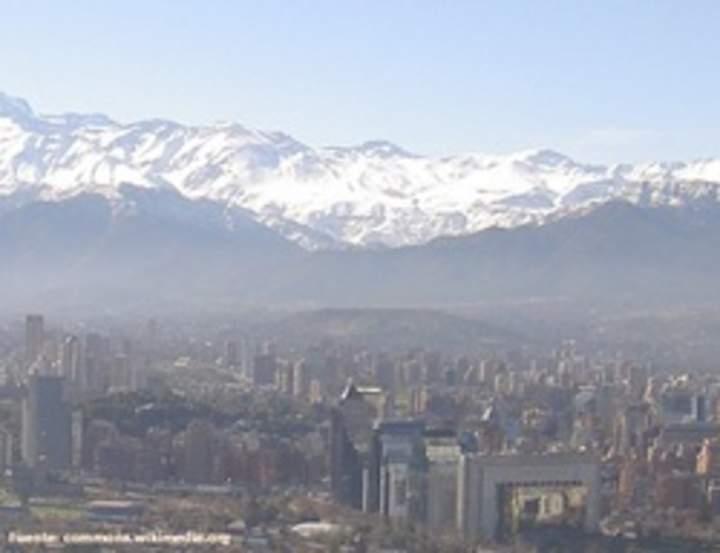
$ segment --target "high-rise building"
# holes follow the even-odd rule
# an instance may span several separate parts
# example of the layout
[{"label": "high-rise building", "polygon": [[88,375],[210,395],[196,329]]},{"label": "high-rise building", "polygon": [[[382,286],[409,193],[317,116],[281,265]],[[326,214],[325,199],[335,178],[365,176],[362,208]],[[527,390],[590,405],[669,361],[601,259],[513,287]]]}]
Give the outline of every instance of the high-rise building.
[{"label": "high-rise building", "polygon": [[275,384],[276,389],[282,393],[288,395],[292,395],[294,387],[294,368],[291,363],[284,361],[280,361],[277,366]]},{"label": "high-rise building", "polygon": [[[425,426],[422,421],[405,421],[381,422],[375,425],[375,433],[377,437],[377,454],[368,460],[369,469],[363,473],[369,477],[369,482],[364,482],[364,489],[377,486],[377,492],[368,494],[370,498],[377,497],[379,512],[389,518],[407,520],[418,520],[424,517],[424,504],[423,473],[425,469],[424,449],[422,440]],[[366,501],[365,505],[370,505],[372,501]]]},{"label": "high-rise building", "polygon": [[80,379],[81,365],[82,360],[80,340],[75,336],[67,336],[62,344],[61,359],[61,376],[65,377],[66,381],[75,383]]},{"label": "high-rise building", "polygon": [[26,366],[30,366],[37,361],[41,354],[43,349],[45,339],[44,320],[43,315],[31,314],[26,316],[25,333],[25,362]]},{"label": "high-rise building", "polygon": [[71,417],[71,462],[73,467],[78,468],[82,466],[83,445],[84,433],[84,421],[83,412],[79,409],[72,412]]},{"label": "high-rise building", "polygon": [[432,531],[443,531],[452,528],[455,524],[457,501],[457,476],[459,459],[462,453],[457,437],[454,432],[437,430],[426,432],[425,439],[425,454],[427,462],[426,517],[426,523]]},{"label": "high-rise building", "polygon": [[322,403],[324,398],[324,388],[321,381],[318,379],[312,379],[310,382],[308,397],[308,401],[312,404]]},{"label": "high-rise building", "polygon": [[107,339],[96,333],[89,333],[85,338],[83,382],[81,382],[81,387],[85,390],[95,392],[104,392],[110,383],[109,356],[109,344]]},{"label": "high-rise building", "polygon": [[238,345],[236,341],[232,340],[228,340],[225,344],[225,351],[223,360],[225,368],[231,369],[235,369],[239,366],[240,360],[238,349]]},{"label": "high-rise building", "polygon": [[387,398],[381,389],[373,387],[358,387],[350,380],[341,396],[337,406],[332,410],[330,439],[331,443],[331,486],[335,499],[343,504],[373,512],[377,511],[380,498],[379,489],[381,445],[379,441],[378,433],[373,430],[374,423],[384,417]]},{"label": "high-rise building", "polygon": [[64,377],[32,374],[29,379],[26,396],[23,401],[22,416],[22,459],[31,468],[42,464],[52,470],[61,470],[69,467],[71,460],[71,416],[70,409],[64,398]]},{"label": "high-rise building", "polygon": [[613,433],[613,445],[616,453],[624,456],[629,454],[630,450],[635,449],[644,452],[648,444],[645,443],[644,435],[650,429],[652,420],[649,404],[642,404],[633,404],[628,406],[617,415]]},{"label": "high-rise building", "polygon": [[211,482],[213,475],[213,460],[215,449],[215,439],[214,441],[215,430],[209,423],[202,421],[192,421],[186,428],[184,436],[184,454],[182,472],[183,479],[188,482],[195,483],[207,483]]},{"label": "high-rise building", "polygon": [[13,437],[11,432],[7,429],[3,427],[0,427],[0,473],[4,474],[7,469],[12,467],[13,463]]},{"label": "high-rise building", "polygon": [[363,494],[363,487],[362,464],[360,456],[349,437],[340,409],[334,408],[331,413],[330,436],[330,457],[329,461],[331,490],[334,498],[337,502],[358,509],[362,508]]},{"label": "high-rise building", "polygon": [[376,383],[384,389],[392,390],[395,385],[395,368],[390,358],[387,354],[381,353],[376,356],[373,360],[373,365],[372,369]]},{"label": "high-rise building", "polygon": [[268,352],[266,353],[260,353],[256,355],[253,360],[253,381],[256,386],[265,386],[275,384],[277,369],[277,359],[274,353]]},{"label": "high-rise building", "polygon": [[293,368],[293,389],[292,393],[294,397],[303,398],[307,395],[307,363],[303,360],[300,361],[296,362]]}]

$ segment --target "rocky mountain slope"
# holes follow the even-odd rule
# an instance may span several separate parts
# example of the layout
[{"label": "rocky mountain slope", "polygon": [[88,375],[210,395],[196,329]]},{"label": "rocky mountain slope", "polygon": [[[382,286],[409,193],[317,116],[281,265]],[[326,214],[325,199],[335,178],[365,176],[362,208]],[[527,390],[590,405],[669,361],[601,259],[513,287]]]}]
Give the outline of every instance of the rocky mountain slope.
[{"label": "rocky mountain slope", "polygon": [[533,150],[502,156],[471,153],[438,158],[414,155],[391,143],[376,140],[352,147],[312,148],[281,132],[258,131],[234,123],[195,127],[159,119],[122,124],[100,114],[37,115],[24,100],[0,94],[0,214],[37,201],[55,202],[89,194],[107,198],[116,211],[132,210],[132,198],[126,198],[123,185],[174,193],[186,199],[215,203],[230,226],[239,211],[309,250],[345,248],[349,246],[405,246],[425,243],[438,237],[467,235],[494,226],[508,228],[555,219],[618,199],[642,206],[686,206],[720,201],[720,158],[689,162],[604,166],[580,163],[551,150]]}]

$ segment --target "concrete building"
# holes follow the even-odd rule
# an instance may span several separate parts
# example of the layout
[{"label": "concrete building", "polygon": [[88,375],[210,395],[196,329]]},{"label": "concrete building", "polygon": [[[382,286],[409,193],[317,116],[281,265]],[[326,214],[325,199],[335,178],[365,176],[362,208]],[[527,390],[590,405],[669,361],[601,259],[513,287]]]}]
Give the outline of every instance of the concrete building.
[{"label": "concrete building", "polygon": [[388,355],[381,353],[376,356],[373,360],[372,372],[376,383],[383,388],[389,390],[393,390],[395,385],[395,368],[391,360]]},{"label": "concrete building", "polygon": [[190,483],[210,483],[213,479],[213,463],[215,452],[215,429],[211,424],[204,421],[195,420],[188,425],[184,434],[184,451],[182,473],[183,480]]},{"label": "concrete building", "polygon": [[81,377],[81,370],[82,354],[80,340],[75,336],[67,336],[63,342],[61,352],[61,376],[65,377],[66,381],[74,383],[78,382]]},{"label": "concrete building", "polygon": [[702,448],[699,453],[697,459],[697,473],[703,476],[714,479],[720,478],[720,439],[705,439]]},{"label": "concrete building", "polygon": [[95,333],[89,333],[85,338],[84,358],[82,375],[79,383],[81,390],[95,394],[104,393],[110,383],[110,375],[109,342],[105,337]]},{"label": "concrete building", "polygon": [[704,395],[698,393],[692,390],[683,388],[671,388],[662,392],[659,403],[659,411],[660,419],[664,424],[702,423],[706,421],[706,404]]},{"label": "concrete building", "polygon": [[274,385],[276,381],[276,375],[278,367],[277,358],[275,354],[271,352],[267,353],[260,353],[254,356],[253,361],[253,383],[257,386],[265,386]]},{"label": "concrete building", "polygon": [[658,445],[664,448],[681,445],[696,447],[701,447],[706,439],[716,439],[720,438],[720,424],[701,422],[695,422],[693,423],[674,423],[664,425],[661,429],[658,441]]},{"label": "concrete building", "polygon": [[504,496],[515,488],[529,487],[534,488],[544,487],[557,488],[583,486],[587,491],[585,511],[584,528],[589,531],[597,530],[600,516],[600,463],[595,457],[579,454],[510,455],[487,455],[470,454],[461,456],[458,468],[457,528],[466,539],[473,540],[482,538],[494,540],[503,536],[502,527],[508,525],[510,521],[505,520]]},{"label": "concrete building", "polygon": [[223,360],[224,367],[230,369],[237,369],[240,363],[240,359],[237,342],[233,340],[228,340],[225,344],[225,350]]},{"label": "concrete building", "polygon": [[338,408],[334,408],[331,413],[331,419],[329,440],[330,446],[330,481],[333,498],[339,503],[359,509],[363,507],[363,477],[362,460],[349,435],[341,412]]},{"label": "concrete building", "polygon": [[455,526],[457,503],[458,463],[462,452],[456,436],[452,434],[434,434],[427,433],[425,439],[425,454],[427,461],[427,473],[425,518],[428,528],[432,531],[443,531]]},{"label": "concrete building", "polygon": [[338,408],[342,414],[345,427],[351,440],[359,450],[366,451],[369,446],[374,423],[384,418],[387,411],[387,396],[381,388],[373,387],[360,387],[350,381],[342,393],[338,404]]},{"label": "concrete building", "polygon": [[276,388],[282,393],[286,395],[293,395],[294,391],[294,375],[295,377],[294,365],[288,361],[284,361],[279,363],[276,375]]},{"label": "concrete building", "polygon": [[693,473],[687,472],[673,471],[671,474],[663,475],[663,477],[657,480],[655,492],[655,507],[659,509],[690,510],[694,510],[699,511],[702,507],[704,502],[703,485],[703,478]]},{"label": "concrete building", "polygon": [[370,387],[359,387],[349,381],[333,411],[331,419],[330,444],[331,485],[335,499],[341,503],[371,512],[377,512],[379,508],[379,485],[382,445],[378,443],[379,436],[375,429],[375,423],[383,418],[386,405],[386,396],[380,388]]},{"label": "concrete building", "polygon": [[293,369],[293,389],[292,393],[294,397],[302,399],[306,397],[308,385],[307,382],[308,371],[307,364],[303,359],[295,363]]},{"label": "concrete building", "polygon": [[634,404],[628,406],[617,415],[613,432],[613,447],[616,453],[622,455],[628,455],[631,450],[636,449],[644,451],[649,444],[645,443],[644,437],[651,427],[652,423],[652,416],[649,404]]},{"label": "concrete building", "polygon": [[25,363],[28,367],[35,363],[42,353],[45,340],[44,319],[43,315],[31,314],[26,316],[25,331]]},{"label": "concrete building", "polygon": [[[364,505],[368,511],[372,502],[368,497],[378,499],[377,510],[383,515],[393,519],[416,520],[422,517],[424,505],[423,475],[425,470],[423,444],[424,423],[417,421],[379,422],[375,427],[377,453],[372,456],[364,473],[364,488],[366,495]],[[376,486],[377,492],[370,489]]]},{"label": "concrete building", "polygon": [[82,468],[83,456],[84,420],[82,409],[78,409],[71,412],[71,463],[74,468]]},{"label": "concrete building", "polygon": [[3,427],[0,427],[0,474],[4,474],[6,470],[10,469],[13,464],[13,437],[11,432],[7,429]]},{"label": "concrete building", "polygon": [[69,467],[71,460],[71,411],[64,398],[64,378],[56,376],[31,375],[28,383],[27,396],[23,399],[22,414],[22,459],[32,469],[43,462],[48,469],[61,470]]},{"label": "concrete building", "polygon": [[712,516],[716,517],[720,515],[720,481],[712,480],[708,486],[707,493],[708,505]]}]

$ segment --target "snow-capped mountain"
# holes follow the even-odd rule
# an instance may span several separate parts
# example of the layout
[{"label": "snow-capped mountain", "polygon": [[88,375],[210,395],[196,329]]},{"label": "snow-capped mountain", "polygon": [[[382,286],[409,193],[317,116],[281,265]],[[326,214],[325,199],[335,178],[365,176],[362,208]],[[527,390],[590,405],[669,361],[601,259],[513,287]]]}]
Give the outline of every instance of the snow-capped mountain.
[{"label": "snow-capped mountain", "polygon": [[419,157],[385,141],[373,141],[352,147],[312,148],[285,134],[248,129],[236,123],[196,127],[156,119],[123,125],[102,114],[37,115],[24,100],[0,94],[0,207],[25,205],[36,200],[64,200],[85,193],[100,194],[122,205],[124,185],[176,191],[186,198],[216,201],[227,211],[229,221],[238,209],[309,249],[345,246],[400,245],[419,244],[440,236],[469,234],[492,226],[511,227],[558,217],[618,198],[642,205],[682,205],[694,202],[720,202],[720,158],[690,162],[606,166],[583,164],[550,150],[533,150],[502,156],[471,153],[441,158]]}]

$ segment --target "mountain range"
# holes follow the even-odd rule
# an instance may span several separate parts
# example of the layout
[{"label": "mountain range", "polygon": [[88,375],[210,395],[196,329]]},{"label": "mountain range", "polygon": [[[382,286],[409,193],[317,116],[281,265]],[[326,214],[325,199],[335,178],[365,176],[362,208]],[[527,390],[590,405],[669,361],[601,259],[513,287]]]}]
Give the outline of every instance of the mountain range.
[{"label": "mountain range", "polygon": [[503,156],[469,154],[436,159],[415,155],[387,142],[375,141],[355,147],[311,148],[282,133],[251,130],[232,123],[198,128],[160,120],[121,124],[99,114],[36,115],[24,100],[0,95],[0,303],[7,309],[103,307],[136,311],[201,309],[230,311],[247,306],[336,307],[479,307],[505,302],[525,303],[531,311],[549,302],[609,310],[680,305],[720,306],[717,277],[720,272],[720,160],[605,166],[578,163],[556,152],[540,150]]},{"label": "mountain range", "polygon": [[123,185],[177,193],[186,199],[217,203],[232,222],[238,210],[308,250],[419,245],[442,236],[463,236],[493,227],[512,228],[566,216],[618,199],[642,206],[675,206],[720,201],[720,158],[688,162],[603,165],[580,163],[552,150],[525,151],[503,156],[470,153],[438,158],[416,155],[386,141],[370,141],[358,146],[313,148],[284,133],[255,130],[231,123],[197,127],[159,119],[121,124],[102,114],[37,115],[26,101],[0,93],[0,210],[40,201],[59,201],[87,194],[103,196],[116,206],[124,206]]}]

